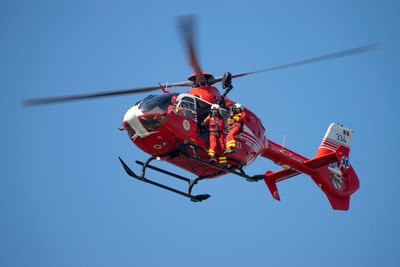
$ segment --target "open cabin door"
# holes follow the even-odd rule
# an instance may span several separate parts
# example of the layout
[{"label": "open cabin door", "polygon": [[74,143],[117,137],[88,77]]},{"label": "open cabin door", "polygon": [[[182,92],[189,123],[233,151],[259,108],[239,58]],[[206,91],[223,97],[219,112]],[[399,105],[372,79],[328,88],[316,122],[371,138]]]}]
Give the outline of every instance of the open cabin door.
[{"label": "open cabin door", "polygon": [[[202,126],[201,124],[208,115],[211,114],[211,104],[198,98],[196,98],[197,116],[197,136],[203,139],[204,140],[209,141],[209,137],[208,128],[207,126]],[[223,116],[225,121],[225,125],[228,126],[228,122],[229,114],[225,109],[221,109],[222,116]]]},{"label": "open cabin door", "polygon": [[209,138],[208,127],[200,125],[204,120],[210,113],[211,104],[198,98],[196,98],[197,114],[197,136],[208,142]]}]

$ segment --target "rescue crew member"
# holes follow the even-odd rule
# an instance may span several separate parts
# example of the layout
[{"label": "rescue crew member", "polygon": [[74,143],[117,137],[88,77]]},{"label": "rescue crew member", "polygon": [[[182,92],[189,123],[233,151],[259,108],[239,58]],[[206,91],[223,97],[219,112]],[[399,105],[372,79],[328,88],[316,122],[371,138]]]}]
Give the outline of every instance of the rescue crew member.
[{"label": "rescue crew member", "polygon": [[213,163],[217,161],[215,157],[217,151],[219,156],[220,155],[219,159],[219,163],[222,165],[226,164],[227,160],[225,156],[223,156],[224,146],[224,142],[223,131],[225,128],[225,123],[224,119],[221,114],[220,110],[220,106],[217,104],[213,104],[211,107],[211,114],[206,117],[202,124],[204,126],[208,125],[209,129],[209,148],[208,153],[210,162]]},{"label": "rescue crew member", "polygon": [[235,152],[236,145],[236,141],[235,139],[236,135],[237,135],[242,132],[244,125],[245,120],[246,118],[246,114],[241,104],[238,103],[234,104],[233,109],[231,115],[228,119],[228,123],[231,127],[229,132],[226,138],[226,149],[224,153],[227,154],[231,154]]}]

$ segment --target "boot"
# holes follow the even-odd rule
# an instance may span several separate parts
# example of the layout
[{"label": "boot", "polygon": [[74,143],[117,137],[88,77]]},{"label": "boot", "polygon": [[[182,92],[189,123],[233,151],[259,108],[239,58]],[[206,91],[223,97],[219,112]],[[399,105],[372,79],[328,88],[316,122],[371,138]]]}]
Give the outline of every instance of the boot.
[{"label": "boot", "polygon": [[235,152],[234,149],[230,148],[227,148],[224,153],[225,154],[231,154]]},{"label": "boot", "polygon": [[216,161],[215,157],[209,156],[209,162],[212,163],[216,163],[217,159]]}]

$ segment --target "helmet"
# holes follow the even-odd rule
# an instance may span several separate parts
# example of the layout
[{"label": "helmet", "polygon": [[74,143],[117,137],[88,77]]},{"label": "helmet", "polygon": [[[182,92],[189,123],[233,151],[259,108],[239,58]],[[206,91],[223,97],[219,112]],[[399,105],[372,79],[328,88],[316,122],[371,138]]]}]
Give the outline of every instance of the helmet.
[{"label": "helmet", "polygon": [[243,111],[243,108],[241,104],[237,103],[235,103],[234,106],[235,109],[241,109],[239,110]]},{"label": "helmet", "polygon": [[214,109],[218,109],[216,110],[220,111],[220,106],[217,104],[213,104],[211,107],[211,111]]}]

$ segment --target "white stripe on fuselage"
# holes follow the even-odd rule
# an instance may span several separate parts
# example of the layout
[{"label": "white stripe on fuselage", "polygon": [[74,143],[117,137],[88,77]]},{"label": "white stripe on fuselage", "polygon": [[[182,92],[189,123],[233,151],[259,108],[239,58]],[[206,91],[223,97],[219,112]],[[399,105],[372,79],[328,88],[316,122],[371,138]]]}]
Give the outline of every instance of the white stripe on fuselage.
[{"label": "white stripe on fuselage", "polygon": [[261,143],[251,130],[245,125],[244,126],[243,131],[240,135],[239,133],[238,139],[240,139],[244,140],[249,147],[256,153],[258,154],[261,150],[262,149],[262,145]]},{"label": "white stripe on fuselage", "polygon": [[258,150],[262,148],[262,144],[250,129],[245,125],[244,124],[243,133],[241,134],[245,134],[242,136],[246,138],[250,141],[257,147],[257,151]]}]

